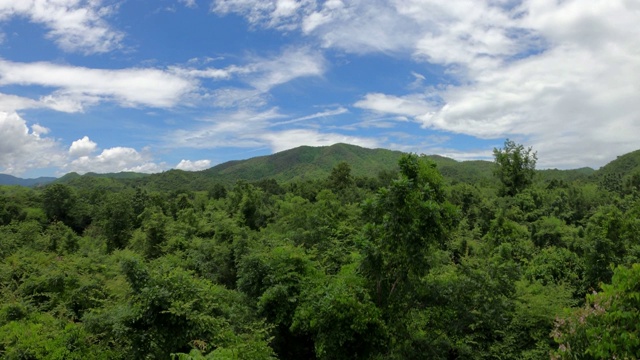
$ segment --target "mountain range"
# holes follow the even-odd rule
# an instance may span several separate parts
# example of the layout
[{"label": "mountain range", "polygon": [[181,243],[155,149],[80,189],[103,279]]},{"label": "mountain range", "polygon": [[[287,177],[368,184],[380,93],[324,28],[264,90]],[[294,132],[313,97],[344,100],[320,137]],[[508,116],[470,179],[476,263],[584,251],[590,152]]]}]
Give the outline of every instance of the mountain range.
[{"label": "mountain range", "polygon": [[[267,179],[273,179],[279,182],[320,179],[326,178],[337,164],[343,161],[350,165],[353,177],[376,177],[380,173],[386,171],[395,171],[402,152],[384,149],[370,149],[348,144],[336,144],[331,146],[319,147],[302,146],[270,155],[226,162],[205,170],[193,172],[178,170],[171,170],[154,174],[127,172],[102,174],[90,173],[85,174],[69,173],[60,178],[42,177],[35,179],[24,179],[0,173],[0,185],[40,186],[55,181],[65,183],[71,183],[93,179],[105,179],[159,189],[172,189],[177,186],[189,189],[205,189],[215,183],[230,185],[239,180],[252,182]],[[600,169],[585,168],[568,170],[549,169],[537,170],[543,179],[572,181],[578,179],[595,180],[608,174],[617,174],[625,176],[634,172],[640,172],[640,150],[620,156]],[[492,176],[494,163],[490,161],[457,161],[453,159],[436,155],[429,155],[445,178],[455,182],[482,182],[493,181]]]}]

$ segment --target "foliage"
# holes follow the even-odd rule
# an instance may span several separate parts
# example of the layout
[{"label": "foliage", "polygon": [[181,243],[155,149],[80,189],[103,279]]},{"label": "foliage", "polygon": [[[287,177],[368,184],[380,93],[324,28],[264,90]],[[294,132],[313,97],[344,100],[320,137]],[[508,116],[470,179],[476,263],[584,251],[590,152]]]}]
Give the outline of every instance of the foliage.
[{"label": "foliage", "polygon": [[572,310],[557,319],[553,335],[559,346],[553,357],[560,359],[600,359],[604,358],[617,359],[623,359],[636,358],[640,352],[640,318],[638,310],[640,306],[640,264],[634,264],[631,268],[619,267],[615,269],[611,284],[602,284],[602,292],[595,292],[587,296],[587,302],[584,307]]},{"label": "foliage", "polygon": [[[303,147],[264,157],[223,164],[203,172],[168,171],[160,174],[71,174],[41,189],[0,185],[0,357],[10,359],[423,359],[535,359],[548,358],[638,358],[640,258],[640,204],[637,153],[626,154],[600,170],[583,169],[535,171],[536,152],[506,140],[504,149],[496,149],[496,162],[461,162],[438,156],[411,155],[339,144],[322,148]],[[490,178],[495,169],[500,182]]]},{"label": "foliage", "polygon": [[532,152],[532,148],[525,149],[523,145],[514,143],[514,141],[507,139],[501,149],[494,148],[493,152],[496,164],[495,175],[501,183],[501,194],[509,196],[513,196],[517,194],[533,183],[533,179],[535,172],[535,167],[537,160],[537,152]]}]

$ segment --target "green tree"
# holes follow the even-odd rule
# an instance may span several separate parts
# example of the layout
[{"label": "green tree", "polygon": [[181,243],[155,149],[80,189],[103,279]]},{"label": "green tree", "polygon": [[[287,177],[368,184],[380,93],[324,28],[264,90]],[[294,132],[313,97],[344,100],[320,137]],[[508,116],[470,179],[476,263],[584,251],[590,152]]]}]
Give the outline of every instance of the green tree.
[{"label": "green tree", "polygon": [[419,279],[427,273],[430,267],[428,256],[433,249],[443,248],[458,219],[458,210],[445,199],[444,181],[434,164],[424,157],[408,154],[399,159],[400,177],[387,188],[381,189],[374,199],[365,204],[364,213],[368,223],[365,227],[361,244],[364,255],[362,271],[373,284],[374,292],[374,301],[381,307],[400,306],[390,312],[405,311],[407,297],[412,293],[411,288]]},{"label": "green tree", "polygon": [[76,198],[75,191],[69,186],[62,184],[54,184],[45,188],[43,195],[43,207],[47,217],[52,222],[57,221],[61,221],[70,226],[72,225],[71,212],[77,200]]},{"label": "green tree", "polygon": [[327,180],[330,189],[335,192],[341,191],[354,184],[354,180],[351,174],[351,166],[345,161],[341,162],[333,168]]},{"label": "green tree", "polygon": [[134,222],[134,217],[132,199],[128,194],[122,192],[108,195],[104,202],[101,206],[99,216],[99,221],[102,226],[102,229],[107,241],[107,250],[110,252],[116,249],[123,249],[128,243]]},{"label": "green tree", "polygon": [[500,193],[503,195],[513,196],[532,184],[535,173],[535,168],[537,160],[537,152],[533,152],[531,147],[525,149],[523,145],[514,143],[514,141],[507,139],[502,149],[494,148],[493,152],[496,164],[495,175],[501,183]]},{"label": "green tree", "polygon": [[167,240],[167,223],[169,222],[170,218],[166,216],[162,213],[162,210],[156,207],[152,207],[146,209],[140,216],[142,219],[142,227],[145,233],[144,254],[148,259],[153,259],[159,257],[162,253],[162,245],[164,245]]},{"label": "green tree", "polygon": [[610,285],[606,284],[602,285],[602,291],[587,296],[587,302],[584,307],[571,310],[556,320],[556,325],[552,334],[559,346],[554,355],[555,359],[637,359],[640,353],[640,264],[634,264],[631,268],[621,267],[616,268]]},{"label": "green tree", "polygon": [[303,295],[303,301],[296,309],[292,329],[310,333],[314,339],[315,353],[318,359],[368,359],[382,348],[387,336],[385,325],[381,317],[381,312],[371,300],[367,290],[365,279],[358,275],[355,265],[351,264],[342,268],[338,275],[322,277],[317,280],[317,284],[308,286]]}]

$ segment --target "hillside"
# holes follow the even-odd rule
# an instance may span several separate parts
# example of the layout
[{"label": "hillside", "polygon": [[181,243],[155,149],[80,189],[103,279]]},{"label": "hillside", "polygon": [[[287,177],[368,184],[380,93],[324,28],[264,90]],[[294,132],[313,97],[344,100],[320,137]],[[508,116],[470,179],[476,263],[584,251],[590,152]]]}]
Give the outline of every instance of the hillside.
[{"label": "hillside", "polygon": [[0,174],[0,185],[18,185],[22,186],[31,187],[40,185],[44,185],[56,180],[56,178],[52,177],[42,177],[31,179],[26,179],[20,178],[10,175],[4,174]]},{"label": "hillside", "polygon": [[213,177],[223,182],[234,182],[239,179],[250,181],[255,181],[267,178],[273,178],[278,181],[283,182],[294,180],[301,180],[323,178],[329,175],[333,167],[343,161],[350,163],[353,176],[376,176],[380,171],[395,169],[398,160],[402,152],[383,149],[369,149],[347,144],[336,144],[331,146],[321,147],[304,146],[284,151],[271,155],[252,158],[247,160],[224,163],[199,173],[209,177]]},{"label": "hillside", "polygon": [[[270,155],[226,162],[202,171],[190,172],[175,169],[155,174],[145,174],[129,172],[101,174],[89,173],[82,175],[70,173],[58,179],[53,178],[21,179],[8,175],[0,174],[0,184],[31,186],[55,181],[81,187],[94,185],[98,183],[107,188],[124,185],[147,187],[156,190],[206,190],[217,184],[232,185],[239,180],[252,182],[267,179],[273,179],[281,183],[293,181],[321,179],[328,177],[334,167],[342,161],[349,163],[354,177],[375,177],[382,172],[397,170],[397,161],[403,152],[384,149],[370,149],[348,144],[336,144],[331,146],[319,147],[302,146]],[[539,180],[544,181],[560,180],[565,182],[580,181],[594,181],[609,174],[615,174],[623,177],[640,170],[640,150],[620,156],[598,170],[584,168],[568,170],[548,169],[538,170]],[[481,160],[460,161],[437,155],[427,155],[428,158],[436,163],[440,172],[452,183],[460,182],[490,184],[493,180],[494,162]]]},{"label": "hillside", "polygon": [[599,169],[596,173],[598,177],[603,177],[609,175],[618,175],[625,176],[640,171],[640,149],[632,152],[619,156],[614,160]]}]

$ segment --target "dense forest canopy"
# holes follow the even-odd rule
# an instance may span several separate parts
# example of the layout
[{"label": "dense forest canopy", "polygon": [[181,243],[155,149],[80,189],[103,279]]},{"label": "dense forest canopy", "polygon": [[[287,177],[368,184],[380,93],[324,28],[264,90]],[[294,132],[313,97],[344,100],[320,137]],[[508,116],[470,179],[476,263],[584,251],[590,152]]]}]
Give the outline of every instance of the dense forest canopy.
[{"label": "dense forest canopy", "polygon": [[[252,163],[261,175],[229,183],[229,178],[216,182],[212,170],[200,173],[172,172],[146,177],[125,174],[119,177],[77,176],[36,189],[2,185],[0,192],[0,357],[7,359],[544,359],[637,358],[640,354],[640,173],[635,153],[618,159],[600,171],[535,171],[537,153],[507,139],[503,148],[494,150],[495,163],[451,163],[446,160],[413,154],[383,154],[386,165],[376,171],[365,151],[333,166],[322,176],[301,176],[310,167],[301,166],[286,179],[263,176],[282,164],[278,159]],[[307,148],[304,153],[286,153],[283,161],[307,161],[316,171],[325,160]],[[234,163],[214,171],[224,173],[239,163]]]}]

